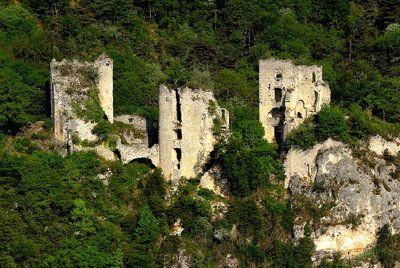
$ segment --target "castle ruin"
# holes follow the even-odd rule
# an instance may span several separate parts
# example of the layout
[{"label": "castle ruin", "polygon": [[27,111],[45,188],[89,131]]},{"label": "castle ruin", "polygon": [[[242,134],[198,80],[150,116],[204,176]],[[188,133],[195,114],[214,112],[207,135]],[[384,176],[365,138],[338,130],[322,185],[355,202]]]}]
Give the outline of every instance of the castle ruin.
[{"label": "castle ruin", "polygon": [[[98,57],[94,63],[63,60],[59,62],[53,59],[50,66],[51,72],[51,107],[54,129],[54,137],[57,142],[62,143],[68,143],[71,139],[73,134],[79,136],[81,139],[93,142],[97,139],[91,132],[97,118],[102,112],[108,121],[113,122],[113,61],[107,56],[103,54]],[[89,110],[95,110],[99,115],[91,115]]]},{"label": "castle ruin", "polygon": [[[54,139],[61,146],[63,153],[70,153],[75,150],[94,150],[101,156],[109,160],[119,159],[124,163],[140,159],[147,160],[156,166],[161,168],[166,179],[176,181],[182,177],[190,178],[198,175],[202,172],[202,168],[212,151],[220,133],[229,127],[229,111],[218,106],[212,92],[187,88],[175,89],[169,89],[161,84],[159,91],[159,100],[158,145],[156,141],[157,131],[153,126],[152,122],[138,115],[124,115],[113,117],[113,61],[103,53],[94,63],[62,60],[58,63],[55,59],[51,63],[51,98],[52,114],[54,125]],[[111,136],[115,141],[115,146],[111,146],[103,141],[93,133],[93,128],[100,122],[105,120],[114,123]]]},{"label": "castle ruin", "polygon": [[270,142],[279,142],[283,141],[288,133],[299,125],[308,117],[315,114],[320,111],[323,105],[330,103],[330,90],[328,84],[322,80],[322,66],[316,66],[294,65],[290,60],[283,60],[269,59],[269,60],[259,60],[259,112],[260,120],[265,130],[265,138]]},{"label": "castle ruin", "polygon": [[229,120],[227,110],[223,109],[216,105],[216,101],[212,92],[200,90],[194,90],[187,88],[172,90],[161,84],[159,99],[159,135],[160,157],[160,167],[162,168],[164,175],[167,179],[184,177],[188,178],[197,176],[202,171],[201,169],[213,149],[216,142],[215,127],[216,123],[226,130]]}]

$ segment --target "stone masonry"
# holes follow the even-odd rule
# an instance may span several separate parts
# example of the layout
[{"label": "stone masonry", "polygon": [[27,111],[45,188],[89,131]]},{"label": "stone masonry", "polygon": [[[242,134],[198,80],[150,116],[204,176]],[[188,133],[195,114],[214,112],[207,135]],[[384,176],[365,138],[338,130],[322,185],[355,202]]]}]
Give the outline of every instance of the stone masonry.
[{"label": "stone masonry", "polygon": [[75,135],[81,139],[93,142],[98,138],[90,132],[96,123],[90,120],[83,118],[77,114],[77,110],[85,110],[84,103],[94,97],[94,103],[98,99],[101,107],[109,121],[113,123],[113,64],[111,59],[103,53],[94,63],[63,60],[59,62],[53,59],[50,66],[51,70],[51,105],[54,128],[54,137],[57,142],[62,143],[71,143],[71,135]]},{"label": "stone masonry", "polygon": [[163,171],[164,177],[168,180],[176,180],[182,177],[190,178],[199,175],[202,167],[205,163],[217,140],[214,134],[215,121],[219,121],[222,128],[227,128],[229,120],[228,111],[217,106],[213,93],[201,90],[194,90],[186,87],[181,89],[172,90],[161,84],[159,99],[159,134],[160,166]]},{"label": "stone masonry", "polygon": [[[70,153],[75,150],[94,150],[101,156],[108,160],[120,159],[124,164],[136,160],[148,161],[154,165],[162,168],[164,176],[167,180],[177,180],[182,177],[194,177],[202,173],[202,168],[217,142],[217,134],[229,127],[229,111],[218,106],[212,92],[208,91],[185,88],[171,90],[161,84],[159,94],[159,123],[158,136],[159,144],[156,144],[157,138],[157,132],[151,121],[136,115],[124,115],[113,117],[113,62],[107,55],[101,54],[94,63],[62,60],[60,63],[55,60],[51,61],[51,102],[54,125],[54,137],[63,152]],[[116,146],[111,146],[94,135],[92,131],[97,122],[87,117],[90,110],[100,110],[100,116],[104,112],[104,118],[114,124],[110,137],[116,140]]]},{"label": "stone masonry", "polygon": [[284,140],[287,134],[301,123],[308,117],[315,114],[321,109],[323,105],[330,103],[330,90],[328,84],[322,80],[322,66],[316,66],[294,65],[291,61],[283,60],[270,59],[268,60],[260,60],[259,65],[259,108],[260,120],[265,130],[265,138],[270,142],[280,142]]}]

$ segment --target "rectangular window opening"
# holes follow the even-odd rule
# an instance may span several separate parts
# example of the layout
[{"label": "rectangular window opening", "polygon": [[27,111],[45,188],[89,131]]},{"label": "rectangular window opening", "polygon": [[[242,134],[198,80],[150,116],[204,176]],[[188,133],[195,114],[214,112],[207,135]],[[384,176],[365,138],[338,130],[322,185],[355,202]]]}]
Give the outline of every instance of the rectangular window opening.
[{"label": "rectangular window opening", "polygon": [[175,91],[176,97],[176,104],[177,116],[177,120],[180,124],[182,121],[182,117],[181,108],[180,97],[178,91],[178,90]]},{"label": "rectangular window opening", "polygon": [[182,130],[181,129],[177,129],[175,130],[177,139],[180,140],[182,139]]},{"label": "rectangular window opening", "polygon": [[280,88],[274,88],[275,96],[275,100],[276,102],[280,102],[282,99],[282,89]]}]

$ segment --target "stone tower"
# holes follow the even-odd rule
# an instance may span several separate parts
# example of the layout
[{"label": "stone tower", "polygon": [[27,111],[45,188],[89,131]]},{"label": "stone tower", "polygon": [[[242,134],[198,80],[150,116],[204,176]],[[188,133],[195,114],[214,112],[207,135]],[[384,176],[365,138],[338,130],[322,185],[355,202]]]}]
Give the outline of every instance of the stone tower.
[{"label": "stone tower", "polygon": [[100,104],[103,109],[108,120],[113,124],[113,63],[112,59],[103,53],[96,60],[94,64],[98,70],[98,88],[99,94]]},{"label": "stone tower", "polygon": [[270,142],[279,142],[284,140],[287,134],[301,123],[308,117],[318,112],[324,104],[330,104],[330,90],[328,84],[322,80],[322,66],[316,66],[294,65],[291,61],[285,60],[280,60],[271,59],[267,60],[260,60],[259,65],[259,109],[260,121],[264,127],[265,131],[265,138]]},{"label": "stone tower", "polygon": [[69,144],[73,135],[81,140],[94,141],[98,138],[90,132],[97,123],[92,120],[84,116],[86,108],[84,103],[98,103],[109,121],[113,123],[113,64],[111,59],[103,53],[94,63],[64,60],[59,62],[53,59],[50,65],[51,77],[51,106],[54,128],[54,136],[55,140],[62,144]]},{"label": "stone tower", "polygon": [[217,106],[212,92],[187,88],[172,90],[161,84],[159,95],[159,148],[160,166],[163,171],[164,177],[168,180],[177,180],[181,177],[191,178],[196,176],[202,171],[201,169],[214,147],[216,140],[214,133],[214,126],[215,120],[220,120],[221,128],[228,128],[228,111]]}]

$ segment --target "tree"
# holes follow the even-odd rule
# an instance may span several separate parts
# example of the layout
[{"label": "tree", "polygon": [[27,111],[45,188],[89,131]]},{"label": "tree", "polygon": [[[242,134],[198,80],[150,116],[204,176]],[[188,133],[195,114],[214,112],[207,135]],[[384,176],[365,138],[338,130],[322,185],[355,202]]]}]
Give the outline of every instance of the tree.
[{"label": "tree", "polygon": [[157,220],[152,213],[148,205],[145,205],[141,210],[139,218],[138,225],[134,232],[134,240],[133,247],[128,255],[128,263],[134,267],[155,267],[156,257],[159,245],[159,241],[161,233],[161,231]]},{"label": "tree", "polygon": [[344,120],[344,115],[338,107],[334,106],[330,107],[326,106],[318,113],[316,121],[316,134],[320,141],[325,140],[329,138],[346,140],[348,137],[348,131],[345,119]]}]

